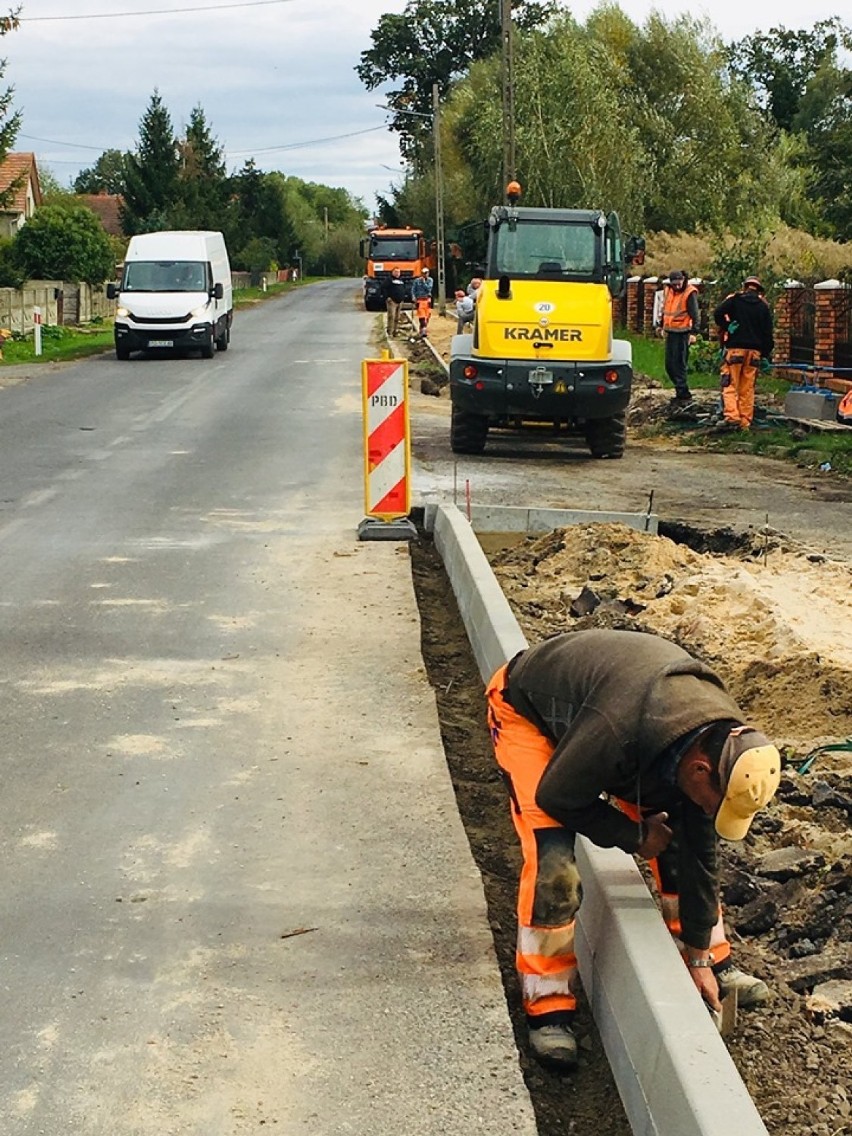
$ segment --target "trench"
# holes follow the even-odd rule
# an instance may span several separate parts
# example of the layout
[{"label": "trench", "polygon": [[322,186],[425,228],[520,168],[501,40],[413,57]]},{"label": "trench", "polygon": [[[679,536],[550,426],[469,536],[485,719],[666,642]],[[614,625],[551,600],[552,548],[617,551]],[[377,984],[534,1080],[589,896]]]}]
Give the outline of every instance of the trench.
[{"label": "trench", "polygon": [[421,649],[428,677],[435,693],[443,745],[462,822],[483,883],[490,926],[518,1052],[518,1059],[532,1103],[540,1136],[630,1136],[630,1128],[594,1022],[581,993],[576,1023],[580,1054],[579,1070],[569,1076],[544,1069],[528,1054],[525,1024],[515,972],[515,903],[520,859],[503,783],[498,777],[485,724],[483,686],[443,563],[427,533],[410,545],[414,587],[421,619]]}]

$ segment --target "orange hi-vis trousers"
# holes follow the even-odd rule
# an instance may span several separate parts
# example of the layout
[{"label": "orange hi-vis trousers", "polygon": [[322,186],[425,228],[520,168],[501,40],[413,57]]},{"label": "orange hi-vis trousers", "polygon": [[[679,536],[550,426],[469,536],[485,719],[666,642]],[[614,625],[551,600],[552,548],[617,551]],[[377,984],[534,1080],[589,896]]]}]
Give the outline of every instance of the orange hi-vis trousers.
[{"label": "orange hi-vis trousers", "polygon": [[723,410],[726,421],[737,424],[744,430],[749,428],[754,417],[755,389],[761,354],[759,350],[728,348],[725,354],[721,377]]},{"label": "orange hi-vis trousers", "polygon": [[[516,965],[519,976],[524,1010],[528,1018],[562,1014],[576,1009],[577,962],[574,950],[574,919],[582,899],[582,888],[574,854],[575,835],[535,805],[537,789],[555,747],[535,726],[513,709],[502,695],[506,684],[506,665],[494,674],[486,689],[488,723],[496,759],[510,794],[512,820],[521,844],[523,862],[518,895]],[[662,914],[667,927],[682,950],[678,900],[670,850],[657,860],[649,861],[661,899]],[[717,965],[730,955],[721,914],[712,932],[710,945]],[[625,812],[638,818],[637,806],[618,801]]]}]

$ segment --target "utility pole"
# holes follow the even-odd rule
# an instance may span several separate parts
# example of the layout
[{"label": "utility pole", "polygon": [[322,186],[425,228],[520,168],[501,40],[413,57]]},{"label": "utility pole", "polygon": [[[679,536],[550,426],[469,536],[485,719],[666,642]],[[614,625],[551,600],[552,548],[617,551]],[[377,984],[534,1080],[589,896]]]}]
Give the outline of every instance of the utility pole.
[{"label": "utility pole", "polygon": [[437,284],[439,312],[442,317],[446,312],[446,294],[445,249],[443,181],[441,158],[439,89],[437,83],[432,87],[433,99],[434,163],[436,206],[436,244],[437,266]]},{"label": "utility pole", "polygon": [[500,0],[501,6],[502,58],[502,111],[503,133],[503,181],[504,189],[516,177],[514,95],[513,78],[514,74],[513,43],[512,0]]}]

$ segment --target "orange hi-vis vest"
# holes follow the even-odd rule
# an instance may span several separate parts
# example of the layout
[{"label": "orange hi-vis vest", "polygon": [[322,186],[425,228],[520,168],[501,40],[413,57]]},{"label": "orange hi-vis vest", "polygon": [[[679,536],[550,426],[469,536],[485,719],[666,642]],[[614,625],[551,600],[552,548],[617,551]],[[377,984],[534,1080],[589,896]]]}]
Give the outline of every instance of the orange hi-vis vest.
[{"label": "orange hi-vis vest", "polygon": [[678,292],[670,287],[666,290],[666,294],[663,311],[662,326],[667,331],[683,332],[692,330],[692,320],[688,312],[688,301],[690,296],[697,292],[697,287],[687,283],[682,291]]}]

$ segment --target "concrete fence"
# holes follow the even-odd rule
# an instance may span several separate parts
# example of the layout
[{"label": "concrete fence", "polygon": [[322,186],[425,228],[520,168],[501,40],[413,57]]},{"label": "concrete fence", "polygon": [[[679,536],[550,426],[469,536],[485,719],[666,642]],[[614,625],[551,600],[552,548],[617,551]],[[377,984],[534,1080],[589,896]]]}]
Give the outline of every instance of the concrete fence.
[{"label": "concrete fence", "polygon": [[105,285],[95,286],[83,283],[72,283],[61,281],[28,281],[22,289],[0,288],[0,327],[18,333],[25,334],[31,331],[34,325],[34,310],[40,308],[44,325],[73,325],[87,323],[96,318],[112,318],[116,303],[106,298]]}]

